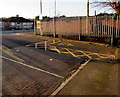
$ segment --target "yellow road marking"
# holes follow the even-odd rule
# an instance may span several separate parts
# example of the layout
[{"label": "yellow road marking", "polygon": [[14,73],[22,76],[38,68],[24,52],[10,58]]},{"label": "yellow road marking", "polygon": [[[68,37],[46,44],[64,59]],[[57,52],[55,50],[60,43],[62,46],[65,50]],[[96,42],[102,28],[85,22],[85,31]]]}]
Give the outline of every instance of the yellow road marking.
[{"label": "yellow road marking", "polygon": [[[95,55],[99,58],[104,59],[110,58],[108,59],[115,59],[115,55],[110,55],[98,53],[95,53],[87,51],[77,50],[69,48],[60,48],[62,47],[57,48],[57,46],[51,46],[51,44],[64,45],[74,46],[70,43],[65,42],[67,43],[63,43],[63,41],[59,40],[55,41],[57,40],[48,40],[47,45],[48,47],[49,45],[49,49],[55,51],[59,53],[68,54],[70,54],[75,57],[81,57],[85,56],[91,59],[94,57],[91,57]],[[38,44],[42,44],[45,45],[45,41],[43,41],[35,43],[35,48],[38,48]],[[76,54],[74,53],[79,53],[79,52],[82,54]],[[52,43],[49,43],[50,42]],[[53,48],[50,48],[51,47]],[[63,51],[64,50],[66,51]]]},{"label": "yellow road marking", "polygon": [[91,59],[93,58],[82,51],[81,52],[89,58]]},{"label": "yellow road marking", "polygon": [[66,49],[72,56],[77,57],[76,55],[66,48]]},{"label": "yellow road marking", "polygon": [[66,54],[71,54],[68,52],[60,52]]},{"label": "yellow road marking", "polygon": [[61,53],[59,49],[56,48],[58,47],[52,46],[54,48],[50,48],[50,50],[53,50],[59,52],[57,53]]}]

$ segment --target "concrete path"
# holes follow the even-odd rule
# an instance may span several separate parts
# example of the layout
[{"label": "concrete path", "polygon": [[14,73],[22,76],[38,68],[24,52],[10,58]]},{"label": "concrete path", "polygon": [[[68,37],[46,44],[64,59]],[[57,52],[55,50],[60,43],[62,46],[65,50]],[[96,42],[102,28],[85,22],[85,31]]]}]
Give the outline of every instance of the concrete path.
[{"label": "concrete path", "polygon": [[89,62],[85,68],[81,71],[66,85],[57,95],[117,95],[118,93],[118,64],[108,63],[100,62],[96,61],[93,61]]}]

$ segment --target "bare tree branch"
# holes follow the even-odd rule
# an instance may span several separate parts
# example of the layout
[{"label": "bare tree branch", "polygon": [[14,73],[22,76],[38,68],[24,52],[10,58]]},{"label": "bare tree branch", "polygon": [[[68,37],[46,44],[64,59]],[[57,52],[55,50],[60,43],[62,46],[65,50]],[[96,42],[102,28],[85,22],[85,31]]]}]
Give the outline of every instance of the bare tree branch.
[{"label": "bare tree branch", "polygon": [[106,7],[111,8],[117,13],[115,14],[120,14],[120,1],[116,0],[110,0],[100,1],[98,0],[91,3],[91,4],[95,6],[93,7],[98,7],[105,8]]}]

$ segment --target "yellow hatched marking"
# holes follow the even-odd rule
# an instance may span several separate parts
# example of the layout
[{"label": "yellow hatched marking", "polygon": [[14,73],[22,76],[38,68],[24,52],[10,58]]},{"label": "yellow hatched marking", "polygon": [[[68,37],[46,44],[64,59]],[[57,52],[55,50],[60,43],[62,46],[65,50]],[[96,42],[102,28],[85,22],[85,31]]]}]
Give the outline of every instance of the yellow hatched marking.
[{"label": "yellow hatched marking", "polygon": [[[87,55],[82,54],[84,55],[77,55],[77,57],[82,57]],[[87,54],[89,56],[94,54]]]},{"label": "yellow hatched marking", "polygon": [[62,43],[57,44],[61,46],[61,45],[65,46],[63,45],[70,46],[75,46],[70,43],[64,43],[60,42]]},{"label": "yellow hatched marking", "polygon": [[62,52],[60,53],[69,54],[69,52],[68,52]]},{"label": "yellow hatched marking", "polygon": [[66,48],[66,49],[72,56],[77,57],[76,55]]},{"label": "yellow hatched marking", "polygon": [[[105,58],[113,58],[114,60],[115,56],[114,55],[101,54],[101,53],[92,53],[92,52],[87,52],[87,51],[84,51],[84,53],[90,53],[86,55],[97,55],[99,57],[103,59],[105,59]],[[80,50],[77,50],[78,52],[82,52]],[[82,56],[82,55],[78,55],[78,56]],[[103,56],[106,56],[106,57],[103,57]],[[82,51],[83,52],[83,51]]]},{"label": "yellow hatched marking", "polygon": [[112,55],[108,55],[105,57],[102,56],[97,53],[93,53],[93,54],[98,56],[99,57],[103,59],[108,58],[114,58],[116,57]]},{"label": "yellow hatched marking", "polygon": [[[114,59],[115,57],[114,55],[106,55],[106,54],[100,54],[100,53],[92,53],[93,52],[81,51],[81,50],[74,50],[74,49],[61,48],[61,52],[59,52],[60,50],[59,49],[54,49],[56,51],[60,53],[64,53],[64,54],[71,54],[72,56],[74,56],[74,57],[83,57],[83,56],[87,56],[88,58],[92,59],[92,56],[91,55],[95,55],[98,56],[98,58],[101,58],[101,59],[111,58],[111,59]],[[79,54],[75,54],[73,52],[79,52],[82,53],[82,55],[79,55]],[[66,50],[67,52],[63,51],[62,50]],[[105,57],[103,57],[104,55]],[[69,51],[72,50],[72,51]],[[86,53],[88,53],[86,54]],[[74,50],[74,51],[73,50]]]},{"label": "yellow hatched marking", "polygon": [[54,48],[50,48],[50,50],[57,51],[59,53],[61,53],[59,49],[58,50],[55,46],[51,46]]},{"label": "yellow hatched marking", "polygon": [[110,56],[115,57],[115,55],[111,55],[98,53],[94,53],[86,51],[83,52],[95,54],[102,56]]},{"label": "yellow hatched marking", "polygon": [[55,50],[59,53],[61,53],[60,50],[55,47]]},{"label": "yellow hatched marking", "polygon": [[59,43],[61,41],[56,42],[54,43],[55,42],[51,43],[48,43],[48,45]]},{"label": "yellow hatched marking", "polygon": [[89,58],[92,59],[92,57],[82,51],[81,52]]},{"label": "yellow hatched marking", "polygon": [[[107,55],[107,54],[101,54],[101,53],[92,53],[92,52],[88,52],[88,51],[74,50],[74,49],[68,49],[68,48],[58,48],[56,46],[50,46],[51,44],[56,44],[56,43],[59,43],[59,44],[56,45],[65,45],[65,44],[67,45],[66,43],[62,43],[62,41],[61,40],[55,41],[55,40],[50,40],[46,42],[52,42],[52,43],[47,43],[47,44],[49,47],[52,47],[52,48],[48,48],[51,50],[58,52],[58,53],[71,54],[72,56],[74,56],[74,57],[83,57],[83,56],[87,56],[88,58],[92,59],[92,55],[96,55],[98,58],[101,58],[101,59],[107,59],[107,58],[110,58],[110,59],[115,59],[115,55]],[[45,41],[39,42],[38,43],[34,43],[35,44],[35,48],[38,48],[38,44],[45,44]],[[80,51],[81,55],[80,54],[75,54],[75,53],[79,53]],[[62,51],[62,50],[66,50],[66,51]],[[61,42],[61,43],[60,43]],[[72,45],[71,45],[72,46]]]}]

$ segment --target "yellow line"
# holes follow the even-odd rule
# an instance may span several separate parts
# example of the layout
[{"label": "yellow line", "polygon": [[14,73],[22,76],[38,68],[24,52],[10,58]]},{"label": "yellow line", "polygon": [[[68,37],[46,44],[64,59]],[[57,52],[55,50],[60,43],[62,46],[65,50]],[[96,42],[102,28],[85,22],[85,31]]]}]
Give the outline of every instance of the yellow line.
[{"label": "yellow line", "polygon": [[76,55],[66,48],[66,49],[72,56],[77,57]]},{"label": "yellow line", "polygon": [[[75,57],[79,57],[86,56],[91,59],[93,58],[89,55],[94,55],[98,56],[98,57],[103,59],[107,58],[111,58],[114,59],[115,57],[115,55],[108,55],[99,53],[95,53],[86,51],[77,50],[65,48],[60,48],[59,49],[55,46],[52,47],[54,48],[49,50],[52,50],[57,51],[59,53],[70,54]],[[52,41],[54,40],[48,40],[48,42],[53,42],[51,43],[46,44],[48,45],[58,43],[59,43],[58,45],[62,44],[60,45],[62,45],[66,44],[67,45],[66,43],[62,43],[62,41],[60,40],[59,40],[55,42]],[[40,42],[34,43],[35,44],[35,48],[38,48],[38,44],[44,44],[44,41]],[[73,53],[78,52],[79,52],[83,54],[84,55],[75,54]],[[63,51],[62,50],[67,50],[67,52]],[[61,51],[59,50],[61,49]],[[70,51],[71,50],[73,51]],[[88,54],[87,55],[87,53],[88,53]],[[61,42],[61,43],[60,43],[60,42]]]},{"label": "yellow line", "polygon": [[67,43],[62,43],[62,42],[57,45],[61,45],[65,46],[63,45],[70,46],[75,46],[73,44],[69,43],[65,42]]},{"label": "yellow line", "polygon": [[92,53],[95,55],[99,56],[99,57],[104,59],[105,58],[111,58],[111,57],[115,58],[115,56],[113,55],[104,55],[104,57],[97,53]]},{"label": "yellow line", "polygon": [[93,58],[82,51],[81,52],[89,58],[91,59]]},{"label": "yellow line", "polygon": [[60,50],[55,47],[55,50],[59,53],[61,53]]},{"label": "yellow line", "polygon": [[[104,59],[107,58],[112,58],[110,57],[114,58],[116,56],[112,55],[108,55],[97,53],[88,52],[86,51],[84,52],[80,50],[69,49],[65,48],[60,48],[63,50],[64,49],[68,51],[68,52],[62,52],[61,50],[61,53],[69,54],[70,53],[72,56],[77,57],[87,56],[87,57],[91,59],[93,58],[89,55],[96,55],[100,58]],[[73,53],[74,52],[80,52],[84,55],[77,55]],[[103,55],[107,57],[103,57],[100,55]],[[75,50],[72,52],[70,50]],[[85,54],[88,53],[90,54]]]},{"label": "yellow line", "polygon": [[[84,54],[80,55],[77,55],[77,57],[87,56]],[[89,55],[94,55],[92,54],[86,54]]]},{"label": "yellow line", "polygon": [[69,54],[69,52],[68,52],[62,52],[60,53]]},{"label": "yellow line", "polygon": [[110,55],[106,55],[106,57],[104,57],[98,54],[99,53],[94,53],[92,54],[96,55],[101,58],[105,59],[106,58],[110,58],[111,56]]},{"label": "yellow line", "polygon": [[[92,58],[92,57],[88,55],[96,55],[101,58],[105,59],[106,58],[115,58],[115,56],[113,55],[108,55],[96,53],[90,53],[89,51],[90,54],[86,54],[86,53],[82,51],[82,53],[83,53],[88,56]],[[78,57],[85,56],[83,55],[78,55]],[[100,56],[103,55],[107,57]],[[81,52],[80,50],[79,52]],[[88,52],[87,52],[87,53],[88,53]]]},{"label": "yellow line", "polygon": [[53,44],[55,44],[60,42],[62,41],[57,41],[59,42],[52,43],[48,43],[48,45]]},{"label": "yellow line", "polygon": [[61,53],[59,49],[58,50],[55,46],[51,46],[54,48],[49,48],[50,50],[57,51],[59,53]]},{"label": "yellow line", "polygon": [[[113,56],[114,58],[114,55],[103,54],[99,53],[87,52],[89,51],[83,51],[86,53],[98,54],[100,55],[107,56]],[[81,50],[77,50],[75,51],[81,52]]]}]

